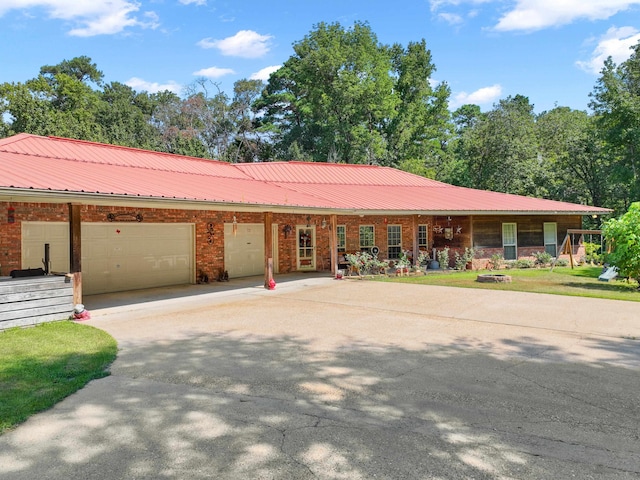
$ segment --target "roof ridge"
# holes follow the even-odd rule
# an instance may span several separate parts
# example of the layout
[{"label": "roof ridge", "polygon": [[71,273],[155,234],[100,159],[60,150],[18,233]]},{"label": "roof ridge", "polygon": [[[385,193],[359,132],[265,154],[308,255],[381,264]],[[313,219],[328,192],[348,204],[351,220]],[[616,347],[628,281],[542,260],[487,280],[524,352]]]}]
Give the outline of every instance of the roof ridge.
[{"label": "roof ridge", "polygon": [[122,150],[137,152],[146,154],[167,156],[170,157],[178,157],[183,159],[199,161],[212,161],[226,164],[229,163],[215,159],[210,159],[166,152],[145,149],[134,147],[105,143],[79,139],[72,139],[56,136],[40,137],[41,138],[46,138],[67,143],[74,143],[83,144],[100,147],[107,147],[111,149]]}]

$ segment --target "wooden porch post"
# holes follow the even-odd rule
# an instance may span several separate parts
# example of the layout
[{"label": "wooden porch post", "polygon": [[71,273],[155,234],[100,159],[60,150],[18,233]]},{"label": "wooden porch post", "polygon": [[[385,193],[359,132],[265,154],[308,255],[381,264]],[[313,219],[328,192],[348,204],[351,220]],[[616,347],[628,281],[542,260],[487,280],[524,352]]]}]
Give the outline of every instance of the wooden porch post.
[{"label": "wooden porch post", "polygon": [[337,239],[337,215],[333,213],[330,217],[330,260],[331,270],[334,277],[337,276],[338,264]]},{"label": "wooden porch post", "polygon": [[265,261],[264,284],[264,288],[269,289],[271,280],[273,279],[273,230],[272,226],[273,222],[273,212],[264,212],[264,255]]},{"label": "wooden porch post", "polygon": [[418,246],[418,215],[413,215],[412,229],[413,247],[412,245],[413,253],[413,263],[415,267],[417,264],[419,254],[418,251],[419,247]]},{"label": "wooden porch post", "polygon": [[82,273],[81,262],[81,205],[69,203],[69,227],[70,249],[70,273],[73,279],[73,299],[74,305],[82,303]]}]

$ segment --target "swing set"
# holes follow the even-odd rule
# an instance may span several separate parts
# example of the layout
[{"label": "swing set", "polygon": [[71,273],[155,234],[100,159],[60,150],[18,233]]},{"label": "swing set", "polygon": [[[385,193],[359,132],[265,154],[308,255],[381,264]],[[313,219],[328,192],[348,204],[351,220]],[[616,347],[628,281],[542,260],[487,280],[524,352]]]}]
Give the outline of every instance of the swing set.
[{"label": "swing set", "polygon": [[[584,236],[589,234],[589,243],[593,243],[592,240],[594,235],[598,235],[600,238],[600,242],[601,252],[603,249],[603,239],[602,230],[592,230],[572,229],[568,229],[565,237],[557,255],[552,263],[551,270],[552,271],[556,264],[558,259],[561,254],[568,254],[570,258],[570,264],[573,270],[575,262],[573,252],[573,245],[579,245],[584,242]],[[575,241],[577,235],[577,243]]]}]

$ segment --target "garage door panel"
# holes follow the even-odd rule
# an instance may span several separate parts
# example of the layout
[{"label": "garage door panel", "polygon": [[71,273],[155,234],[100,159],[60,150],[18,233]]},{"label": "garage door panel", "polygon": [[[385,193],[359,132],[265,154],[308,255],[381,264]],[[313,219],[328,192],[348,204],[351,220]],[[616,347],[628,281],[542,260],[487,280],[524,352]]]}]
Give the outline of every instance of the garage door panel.
[{"label": "garage door panel", "polygon": [[225,268],[228,272],[231,278],[259,275],[264,272],[264,225],[260,224],[237,224],[235,235],[232,224],[225,224],[224,229],[225,259]]}]

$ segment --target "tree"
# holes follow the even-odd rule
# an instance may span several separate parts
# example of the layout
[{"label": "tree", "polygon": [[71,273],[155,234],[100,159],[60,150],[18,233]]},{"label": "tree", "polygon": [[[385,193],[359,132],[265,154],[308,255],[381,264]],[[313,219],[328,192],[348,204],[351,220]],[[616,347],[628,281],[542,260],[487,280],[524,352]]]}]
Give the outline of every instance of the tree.
[{"label": "tree", "polygon": [[472,109],[468,108],[460,114],[472,114],[466,121],[464,115],[458,116],[457,120],[462,129],[459,135],[456,153],[459,157],[456,170],[460,180],[465,181],[462,185],[474,188],[526,195],[540,195],[540,178],[544,173],[538,154],[538,149],[533,108],[527,97],[517,95],[499,101],[491,111],[479,116],[475,115]]},{"label": "tree", "polygon": [[638,280],[640,290],[640,202],[636,202],[630,205],[628,212],[617,219],[613,218],[604,223],[603,228],[603,234],[612,247],[612,251],[607,256],[607,260],[613,265],[617,267],[621,275],[630,278]]},{"label": "tree", "polygon": [[430,52],[426,47],[426,43],[423,39],[421,42],[410,42],[406,49],[397,44],[392,47],[393,76],[396,78],[394,90],[399,98],[396,115],[390,121],[388,130],[390,163],[398,166],[410,164],[418,166],[418,171],[422,170],[431,178],[442,177],[444,166],[448,158],[447,146],[450,140],[452,127],[448,107],[450,89],[446,83],[440,83],[434,89],[431,85],[431,77],[435,70]]},{"label": "tree", "polygon": [[39,74],[46,78],[53,79],[60,74],[64,74],[76,79],[79,82],[87,84],[91,82],[101,86],[104,75],[102,71],[98,70],[97,66],[88,56],[81,56],[68,60],[64,60],[60,63],[52,66],[46,65],[41,67]]},{"label": "tree", "polygon": [[610,200],[610,190],[608,184],[610,165],[609,158],[604,149],[603,140],[598,136],[597,119],[584,111],[574,110],[567,107],[557,107],[552,110],[539,115],[536,120],[536,126],[541,155],[547,174],[545,187],[550,197],[558,200],[595,205],[607,205]]},{"label": "tree", "polygon": [[592,100],[590,106],[598,117],[598,125],[606,142],[606,147],[614,161],[612,168],[612,178],[616,185],[616,191],[620,196],[621,206],[625,208],[632,202],[640,199],[640,42],[632,48],[632,53],[629,59],[617,66],[610,57],[606,62],[600,77],[591,95]]},{"label": "tree", "polygon": [[349,29],[345,29],[338,23],[330,24],[320,23],[302,40],[293,44],[294,53],[279,70],[272,74],[262,96],[255,104],[255,108],[263,114],[262,125],[274,132],[277,153],[285,159],[295,150],[316,161],[396,165],[401,161],[417,158],[425,162],[437,163],[437,158],[446,142],[442,140],[438,126],[448,117],[447,106],[449,91],[445,84],[433,91],[429,83],[430,76],[434,69],[425,42],[412,43],[405,49],[398,45],[391,47],[380,44],[368,24],[357,22]]},{"label": "tree", "polygon": [[161,140],[158,130],[153,127],[150,121],[152,115],[157,105],[155,98],[144,92],[138,93],[128,86],[118,82],[113,82],[104,86],[101,96],[102,101],[96,115],[96,121],[103,127],[104,139],[107,143],[145,149],[158,150],[161,146]]},{"label": "tree", "polygon": [[252,106],[262,92],[264,85],[261,80],[248,80],[245,79],[234,82],[234,97],[230,107],[231,116],[235,133],[235,137],[227,158],[235,163],[240,162],[251,162],[260,159],[265,160],[261,156],[263,149],[263,144]]}]

